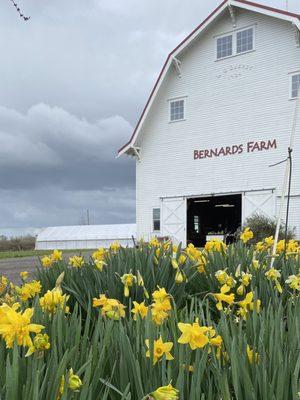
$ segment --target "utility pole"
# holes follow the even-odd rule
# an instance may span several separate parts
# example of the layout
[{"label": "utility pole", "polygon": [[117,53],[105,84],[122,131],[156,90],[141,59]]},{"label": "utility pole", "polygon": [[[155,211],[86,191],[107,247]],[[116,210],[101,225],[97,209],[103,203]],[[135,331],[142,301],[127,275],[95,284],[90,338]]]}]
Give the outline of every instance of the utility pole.
[{"label": "utility pole", "polygon": [[289,11],[289,0],[286,0],[286,10]]},{"label": "utility pole", "polygon": [[90,218],[89,209],[87,209],[87,225],[90,225]]}]

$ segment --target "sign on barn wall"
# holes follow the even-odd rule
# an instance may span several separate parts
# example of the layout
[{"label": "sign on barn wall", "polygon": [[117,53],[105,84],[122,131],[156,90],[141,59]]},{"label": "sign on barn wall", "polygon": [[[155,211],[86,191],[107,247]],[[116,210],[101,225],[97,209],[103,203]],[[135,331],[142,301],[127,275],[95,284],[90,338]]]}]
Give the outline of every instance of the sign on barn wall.
[{"label": "sign on barn wall", "polygon": [[208,149],[194,150],[194,160],[201,159],[210,158],[224,156],[230,156],[245,153],[251,153],[259,151],[264,151],[273,149],[277,149],[277,139],[261,141],[250,141],[245,144],[236,144],[231,146],[219,147]]}]

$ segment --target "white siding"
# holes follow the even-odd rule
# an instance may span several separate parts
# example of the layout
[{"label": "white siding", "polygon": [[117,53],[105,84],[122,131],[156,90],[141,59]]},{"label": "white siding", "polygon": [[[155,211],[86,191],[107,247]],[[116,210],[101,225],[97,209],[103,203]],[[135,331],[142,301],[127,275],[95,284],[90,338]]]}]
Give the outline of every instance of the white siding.
[{"label": "white siding", "polygon": [[[292,127],[292,119],[296,102],[289,100],[289,74],[300,69],[300,48],[296,47],[295,30],[291,23],[259,14],[237,9],[237,29],[254,25],[256,29],[256,47],[255,51],[222,60],[215,61],[215,36],[228,32],[233,30],[228,11],[207,29],[197,41],[180,55],[182,74],[181,79],[177,75],[175,69],[171,68],[160,89],[142,129],[136,145],[140,147],[141,161],[136,164],[137,216],[138,237],[148,237],[152,235],[152,208],[160,205],[160,198],[166,196],[184,196],[217,193],[242,192],[251,190],[274,189],[277,196],[281,193],[284,165],[269,168],[270,164],[276,163],[286,157],[287,149]],[[193,149],[208,149],[256,141],[277,139],[278,149],[216,158],[197,160],[193,160]],[[297,233],[300,237],[300,134],[298,125],[294,154],[294,170],[291,225],[297,226]],[[186,120],[169,124],[169,99],[186,96]]]}]

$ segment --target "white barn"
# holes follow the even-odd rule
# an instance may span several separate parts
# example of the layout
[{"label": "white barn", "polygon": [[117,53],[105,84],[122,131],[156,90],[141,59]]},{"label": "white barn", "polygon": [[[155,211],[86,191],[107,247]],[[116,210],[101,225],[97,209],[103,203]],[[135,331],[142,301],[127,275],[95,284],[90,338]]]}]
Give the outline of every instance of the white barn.
[{"label": "white barn", "polygon": [[69,226],[49,227],[41,230],[36,239],[36,250],[51,250],[58,249],[62,250],[71,249],[96,249],[100,247],[107,248],[113,242],[118,241],[123,246],[133,247],[136,236],[136,224],[113,224],[111,225],[95,225],[73,226]]},{"label": "white barn", "polygon": [[[131,139],[119,151],[118,155],[127,154],[136,158],[136,209],[137,237],[147,239],[152,235],[172,237],[176,242],[203,244],[208,233],[230,233],[240,226],[248,217],[258,212],[273,217],[278,213],[285,165],[269,166],[286,158],[296,109],[300,104],[297,100],[300,81],[300,15],[243,0],[225,0],[219,7],[170,53],[157,80]],[[300,111],[298,115],[293,155],[294,169],[292,188],[290,221],[300,239]]]}]

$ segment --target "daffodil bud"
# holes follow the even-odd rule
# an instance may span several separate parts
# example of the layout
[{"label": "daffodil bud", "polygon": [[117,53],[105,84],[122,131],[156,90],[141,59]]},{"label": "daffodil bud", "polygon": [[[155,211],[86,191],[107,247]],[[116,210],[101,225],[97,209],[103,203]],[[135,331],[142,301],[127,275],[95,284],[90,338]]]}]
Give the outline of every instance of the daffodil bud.
[{"label": "daffodil bud", "polygon": [[74,391],[79,391],[82,385],[82,382],[78,375],[76,375],[73,373],[73,369],[71,368],[69,373],[69,377],[68,384],[69,388]]}]

